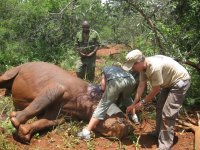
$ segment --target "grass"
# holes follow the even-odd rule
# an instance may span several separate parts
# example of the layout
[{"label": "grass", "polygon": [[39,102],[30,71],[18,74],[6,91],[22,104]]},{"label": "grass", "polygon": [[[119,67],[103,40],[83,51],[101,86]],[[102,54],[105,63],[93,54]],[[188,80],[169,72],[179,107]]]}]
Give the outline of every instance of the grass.
[{"label": "grass", "polygon": [[12,134],[15,130],[15,129],[12,125],[10,121],[9,116],[10,112],[14,109],[11,98],[9,97],[2,97],[0,101],[0,108],[1,112],[0,117],[1,118],[0,121],[0,127],[4,128],[6,132],[4,133],[7,134]]},{"label": "grass", "polygon": [[7,140],[7,136],[4,134],[0,134],[0,149],[3,150],[17,150],[17,148],[15,144],[11,143]]},{"label": "grass", "polygon": [[17,150],[17,148],[14,144],[9,142],[8,137],[12,135],[12,134],[15,130],[15,129],[12,125],[9,119],[9,113],[13,110],[13,106],[12,101],[10,97],[1,97],[0,104],[0,108],[1,112],[0,117],[1,118],[0,121],[0,127],[4,129],[3,134],[0,134],[0,150]]}]

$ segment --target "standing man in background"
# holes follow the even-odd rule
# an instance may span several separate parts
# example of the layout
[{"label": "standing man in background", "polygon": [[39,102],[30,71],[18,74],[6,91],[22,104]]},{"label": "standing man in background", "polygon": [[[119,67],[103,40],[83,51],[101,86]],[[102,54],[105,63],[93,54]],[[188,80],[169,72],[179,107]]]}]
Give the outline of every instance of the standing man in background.
[{"label": "standing man in background", "polygon": [[98,33],[94,30],[90,29],[90,25],[89,25],[88,21],[83,21],[82,24],[82,30],[77,33],[76,37],[75,46],[80,58],[77,63],[76,66],[76,73],[79,78],[87,80],[91,82],[94,80],[95,74],[95,67],[96,57],[96,53],[99,47],[100,43],[100,39]]},{"label": "standing man in background", "polygon": [[[157,55],[150,57],[145,57],[140,50],[133,50],[127,54],[126,59],[126,63],[123,68],[126,70],[132,70],[140,72],[140,79],[139,83],[133,104],[127,108],[127,113],[131,112],[136,110],[134,109],[140,109],[144,104],[148,104],[159,92],[160,94],[158,101],[157,99],[156,114],[156,130],[150,134],[158,138],[159,150],[169,150],[172,148],[174,136],[174,131],[175,121],[177,117],[179,111],[185,98],[185,95],[190,86],[190,76],[186,69],[176,61],[169,57],[161,55]],[[143,98],[145,99],[140,100],[142,96],[147,85],[148,80],[152,86],[151,91]]]}]

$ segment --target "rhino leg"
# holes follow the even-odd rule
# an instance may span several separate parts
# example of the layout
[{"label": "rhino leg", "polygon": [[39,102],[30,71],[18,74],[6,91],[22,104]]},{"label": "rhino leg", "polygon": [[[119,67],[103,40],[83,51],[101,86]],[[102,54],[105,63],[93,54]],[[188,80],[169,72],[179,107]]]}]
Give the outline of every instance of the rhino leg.
[{"label": "rhino leg", "polygon": [[60,114],[59,114],[62,107],[60,104],[54,104],[56,105],[49,106],[49,107],[45,109],[45,112],[43,116],[41,116],[41,118],[29,124],[28,123],[24,124],[20,124],[20,125],[17,131],[18,131],[18,135],[22,142],[26,142],[24,143],[30,142],[32,135],[33,135],[39,131],[43,130],[43,129],[58,125],[59,124],[63,123],[65,120],[64,118],[58,119]]},{"label": "rhino leg", "polygon": [[21,111],[11,112],[10,116],[11,120],[12,123],[15,128],[17,128],[21,125],[19,124],[24,124],[27,120],[32,118],[42,112],[46,108],[53,104],[54,106],[55,102],[60,103],[61,103],[60,99],[61,100],[64,93],[64,88],[62,85],[58,84],[50,84],[52,85],[48,85],[45,89],[44,88],[41,92],[25,109]]},{"label": "rhino leg", "polygon": [[30,124],[21,124],[19,127],[18,131],[18,135],[21,141],[21,142],[26,143],[30,142],[31,138],[35,132],[36,134],[37,132],[49,127],[55,126],[64,122],[66,120],[62,119],[51,120],[45,119],[44,118],[39,120],[38,120]]}]

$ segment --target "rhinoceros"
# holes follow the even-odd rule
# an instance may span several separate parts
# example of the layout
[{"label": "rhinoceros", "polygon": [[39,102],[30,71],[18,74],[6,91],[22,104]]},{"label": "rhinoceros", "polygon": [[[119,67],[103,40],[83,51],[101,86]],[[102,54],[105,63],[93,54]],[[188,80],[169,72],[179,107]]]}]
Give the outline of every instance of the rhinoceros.
[{"label": "rhinoceros", "polygon": [[[10,91],[12,95],[13,103],[15,110],[10,113],[10,119],[13,125],[16,129],[18,136],[22,142],[30,142],[31,138],[35,133],[40,131],[46,128],[58,125],[62,119],[58,116],[65,116],[69,115],[73,118],[78,118],[78,119],[87,121],[91,118],[92,114],[101,98],[102,91],[98,89],[95,85],[71,75],[70,73],[57,66],[56,65],[44,62],[29,62],[13,68],[7,71],[0,76],[0,88],[5,88]],[[105,136],[113,136],[119,138],[121,138],[133,131],[133,127],[130,121],[126,119],[125,115],[121,113],[117,113],[110,116],[107,115],[106,119],[102,121],[98,124],[94,130]],[[27,121],[35,116],[38,118],[35,121],[27,124]]]}]

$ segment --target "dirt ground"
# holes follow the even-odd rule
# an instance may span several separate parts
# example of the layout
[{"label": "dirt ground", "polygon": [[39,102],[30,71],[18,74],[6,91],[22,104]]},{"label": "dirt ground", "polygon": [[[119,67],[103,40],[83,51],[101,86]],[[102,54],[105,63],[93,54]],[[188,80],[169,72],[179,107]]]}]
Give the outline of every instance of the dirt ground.
[{"label": "dirt ground", "polygon": [[[122,139],[120,142],[116,140],[110,139],[108,139],[97,134],[96,138],[89,142],[80,140],[77,145],[73,140],[73,142],[70,146],[66,146],[66,141],[69,139],[62,139],[65,137],[64,132],[58,133],[57,132],[53,130],[39,137],[39,139],[33,137],[29,145],[22,144],[13,139],[12,135],[9,138],[11,142],[15,143],[20,150],[51,150],[69,149],[84,150],[92,149],[97,150],[119,150],[121,149],[132,150],[136,149],[135,146],[131,140],[127,138]],[[174,145],[172,149],[173,150],[193,150],[194,138],[194,134],[191,132],[176,132],[175,134]],[[142,150],[155,150],[157,147],[157,139],[147,135],[147,132],[151,131],[153,128],[155,123],[151,120],[147,121],[152,123],[150,123],[146,124],[144,129],[139,140],[139,149]],[[139,130],[139,126],[138,125],[137,130]]]},{"label": "dirt ground", "polygon": [[[38,138],[37,137],[33,137],[29,145],[23,144],[22,145],[19,141],[18,143],[12,136],[8,136],[9,142],[13,143],[21,150],[50,150],[75,149],[84,150],[88,149],[103,150],[117,150],[121,149],[132,150],[136,149],[136,148],[133,142],[128,137],[123,139],[120,142],[116,139],[109,139],[97,134],[95,139],[89,142],[80,140],[77,145],[75,140],[70,146],[66,146],[66,143],[68,140],[64,134],[66,133],[64,132],[58,132],[54,130],[51,131],[46,133]],[[155,125],[155,121],[153,120],[148,120],[148,121],[143,129],[139,139],[139,149],[142,150],[155,150],[157,147],[157,139],[152,137],[147,134],[148,132],[153,130]],[[191,132],[186,132],[176,131],[175,135],[174,144],[172,150],[193,150],[194,140],[194,134]],[[112,46],[99,50],[97,54],[99,56],[112,55],[119,52],[121,46],[117,45],[112,45]],[[136,128],[135,133],[139,133],[140,129],[140,125],[139,124]],[[102,62],[99,60],[97,60],[97,63]]]},{"label": "dirt ground", "polygon": [[97,56],[101,57],[102,56],[110,56],[116,54],[117,54],[121,51],[120,50],[127,46],[123,45],[115,44],[113,45],[107,45],[106,47],[100,48],[97,52]]}]

